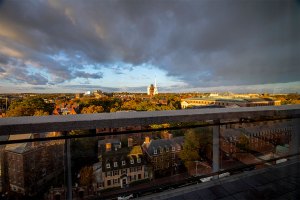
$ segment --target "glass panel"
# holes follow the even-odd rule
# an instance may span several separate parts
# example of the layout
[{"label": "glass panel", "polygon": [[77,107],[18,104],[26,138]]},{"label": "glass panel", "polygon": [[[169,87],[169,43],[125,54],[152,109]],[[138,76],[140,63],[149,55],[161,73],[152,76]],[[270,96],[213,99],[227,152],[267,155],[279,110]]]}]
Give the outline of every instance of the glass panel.
[{"label": "glass panel", "polygon": [[[290,120],[273,120],[275,121],[270,121],[251,123],[240,123],[231,125],[221,126],[220,141],[221,169],[246,168],[240,170],[249,170],[261,168],[278,163],[283,162],[287,160],[286,156],[290,154],[291,139],[293,127]],[[253,166],[246,167],[250,165]]]},{"label": "glass panel", "polygon": [[[246,123],[229,121],[214,125],[212,121],[206,122],[178,124],[174,125],[167,124],[150,126],[153,130],[145,132],[146,127],[140,128],[136,127],[100,130],[76,130],[68,133],[73,136],[84,136],[86,137],[69,139],[70,154],[68,156],[66,140],[60,140],[40,141],[2,145],[0,157],[1,163],[1,183],[2,191],[10,191],[6,193],[2,193],[4,198],[8,197],[12,199],[20,198],[41,199],[65,199],[67,195],[68,172],[70,174],[72,189],[70,190],[73,198],[110,198],[135,196],[141,196],[157,192],[166,191],[193,184],[210,181],[215,178],[221,178],[230,176],[236,173],[262,168],[288,161],[290,155],[299,153],[299,133],[295,126],[296,119],[291,120],[277,120]],[[63,135],[59,133],[48,133],[46,134],[26,134],[2,137],[2,140],[17,140],[34,138],[38,140]],[[134,131],[134,133],[126,134],[119,134],[118,131]],[[194,125],[206,127],[186,128]],[[70,169],[68,165],[68,158],[70,158]]]},{"label": "glass panel", "polygon": [[[55,140],[53,141],[41,141],[18,143],[3,145],[1,145],[1,160],[1,193],[2,199],[44,199],[44,195],[48,192],[50,187],[60,187],[65,184],[64,179],[64,140]],[[1,140],[10,140],[43,139],[49,137],[51,137],[59,133],[48,133],[46,134],[27,134],[13,135]],[[56,193],[58,197],[58,190]],[[59,191],[65,190],[63,189]]]},{"label": "glass panel", "polygon": [[[139,132],[131,134],[113,135],[104,135],[106,132],[98,132],[96,137],[83,138],[71,140],[72,174],[73,198],[78,197],[80,190],[82,195],[107,198],[111,198],[128,194],[133,194],[137,196],[169,189],[172,189],[193,183],[186,178],[206,175],[212,172],[212,127],[199,128],[155,131],[145,133]],[[70,134],[87,134],[91,131],[74,131]]]}]

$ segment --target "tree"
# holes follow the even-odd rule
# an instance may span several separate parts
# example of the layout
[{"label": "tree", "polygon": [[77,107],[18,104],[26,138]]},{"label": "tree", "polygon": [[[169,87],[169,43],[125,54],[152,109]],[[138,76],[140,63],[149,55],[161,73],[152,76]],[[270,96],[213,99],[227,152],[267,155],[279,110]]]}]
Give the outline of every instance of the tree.
[{"label": "tree", "polygon": [[122,106],[121,107],[122,110],[136,110],[137,108],[137,102],[135,100],[132,100],[124,102]]},{"label": "tree", "polygon": [[53,109],[54,109],[52,104],[45,103],[43,99],[42,98],[38,98],[34,97],[36,98],[28,98],[21,101],[16,101],[11,104],[6,114],[6,116],[11,117],[20,116],[24,116],[43,115],[49,115],[49,113],[52,113]]},{"label": "tree", "polygon": [[154,105],[154,104],[149,101],[143,101],[141,102],[137,105],[136,110],[141,111],[150,111],[161,110]]},{"label": "tree", "polygon": [[201,146],[200,143],[200,135],[195,132],[192,130],[188,130],[186,134],[185,135],[185,140],[183,145],[183,149],[180,153],[179,155],[182,160],[184,161],[185,165],[187,168],[195,161],[200,159],[199,151]]},{"label": "tree", "polygon": [[112,108],[111,107],[110,112],[117,112],[118,111],[117,108]]},{"label": "tree", "polygon": [[[75,138],[71,140],[71,147],[72,157],[71,155],[72,163],[72,170],[79,172],[81,168],[82,168],[86,165],[91,165],[96,162],[97,162],[97,138],[95,137],[86,137],[84,138]],[[71,132],[70,130],[70,135],[83,135],[90,134],[90,130],[72,130]]]},{"label": "tree", "polygon": [[241,136],[239,138],[238,142],[237,147],[244,151],[245,151],[249,150],[250,142],[249,138],[245,134],[241,134]]},{"label": "tree", "polygon": [[102,106],[98,106],[92,105],[88,107],[84,107],[81,111],[82,114],[87,114],[96,113],[100,113],[104,111],[104,108]]},{"label": "tree", "polygon": [[83,167],[80,171],[80,178],[79,182],[81,186],[88,186],[92,185],[94,179],[93,170],[92,166],[87,166]]},{"label": "tree", "polygon": [[193,163],[195,161],[203,159],[208,159],[208,154],[209,154],[212,147],[212,132],[210,128],[197,128],[193,129],[189,129],[185,134],[185,138],[183,146],[183,150],[181,151],[179,156],[184,162],[186,167],[189,168]]},{"label": "tree", "polygon": [[34,116],[42,116],[49,115],[49,113],[42,110],[36,110],[34,114]]}]

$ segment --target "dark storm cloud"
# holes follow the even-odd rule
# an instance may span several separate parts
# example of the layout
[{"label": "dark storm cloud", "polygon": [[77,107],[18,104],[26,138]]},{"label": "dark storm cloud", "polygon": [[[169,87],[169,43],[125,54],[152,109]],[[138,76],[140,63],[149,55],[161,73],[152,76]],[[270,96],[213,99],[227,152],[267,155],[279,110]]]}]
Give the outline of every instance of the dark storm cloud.
[{"label": "dark storm cloud", "polygon": [[43,87],[35,86],[36,87],[31,87],[31,89],[36,90],[47,90],[48,88],[47,87]]},{"label": "dark storm cloud", "polygon": [[71,89],[71,91],[77,90],[80,89],[82,93],[83,92],[88,91],[101,90],[105,92],[124,92],[128,91],[133,92],[144,92],[147,87],[148,86],[138,87],[126,87],[122,88],[116,87],[106,87],[98,85],[88,84],[78,84],[74,85],[67,85],[61,86],[65,89]]},{"label": "dark storm cloud", "polygon": [[9,59],[5,56],[0,54],[0,65],[7,64],[8,60]]},{"label": "dark storm cloud", "polygon": [[[42,74],[38,73],[32,73],[28,72],[24,65],[23,68],[17,68],[11,67],[13,68],[7,68],[3,75],[2,76],[0,72],[0,77],[2,77],[5,79],[10,80],[15,83],[27,83],[33,85],[45,85],[48,83],[48,79],[43,76]],[[13,74],[14,76],[12,79],[9,74]],[[19,66],[21,66],[20,64]]]},{"label": "dark storm cloud", "polygon": [[103,78],[103,74],[101,73],[87,73],[82,71],[78,71],[74,73],[75,78],[76,77],[83,78],[87,78],[98,79]]},{"label": "dark storm cloud", "polygon": [[[102,72],[92,74],[84,71],[84,65],[95,65],[98,70],[102,70],[100,66],[113,63],[124,62],[134,66],[145,63],[149,63],[166,71],[169,76],[173,76],[193,86],[247,85],[252,84],[281,83],[296,81],[300,81],[300,60],[299,56],[300,48],[300,5],[295,1],[217,1],[155,1],[137,1],[133,0],[125,1],[54,1],[4,1],[0,6],[0,39],[1,45],[8,48],[0,48],[0,62],[7,63],[8,58],[13,57],[19,61],[15,68],[20,68],[28,67],[28,63],[34,63],[36,68],[46,70],[52,78],[48,80],[40,74],[34,74],[22,73],[29,78],[20,79],[32,84],[56,84],[79,77],[84,78],[102,78]],[[20,80],[17,74],[11,74],[6,78]],[[122,73],[118,66],[115,73]]]},{"label": "dark storm cloud", "polygon": [[105,87],[97,85],[87,84],[78,84],[74,85],[63,85],[64,89],[71,89],[72,91],[80,89],[81,91],[82,89],[81,93],[82,92],[88,91],[101,90],[105,92],[115,92],[119,91],[119,88],[111,87]]},{"label": "dark storm cloud", "polygon": [[26,78],[25,80],[24,78],[25,82],[26,82],[33,85],[44,85],[48,83],[48,79],[43,76],[40,74],[38,73],[34,73],[36,74],[27,75]]}]

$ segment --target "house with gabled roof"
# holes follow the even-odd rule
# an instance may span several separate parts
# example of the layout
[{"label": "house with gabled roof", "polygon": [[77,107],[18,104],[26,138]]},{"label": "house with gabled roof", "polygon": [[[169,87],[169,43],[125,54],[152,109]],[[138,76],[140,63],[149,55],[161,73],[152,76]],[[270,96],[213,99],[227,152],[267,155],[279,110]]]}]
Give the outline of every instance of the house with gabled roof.
[{"label": "house with gabled roof", "polygon": [[167,174],[171,174],[175,172],[181,164],[181,159],[180,161],[179,154],[180,152],[183,148],[184,137],[182,136],[178,137],[166,139],[158,139],[154,140],[147,137],[146,136],[145,141],[142,146],[144,152],[147,157],[147,161],[150,162],[153,167],[154,174],[159,175]]},{"label": "house with gabled roof", "polygon": [[73,115],[81,113],[79,111],[79,105],[76,103],[69,103],[69,104],[65,102],[57,105],[56,105],[52,113],[54,115]]},{"label": "house with gabled roof", "polygon": [[120,187],[122,188],[131,183],[137,181],[145,180],[146,179],[151,178],[151,174],[147,165],[147,162],[143,153],[141,146],[136,146],[122,147],[120,140],[111,139],[106,140],[100,140],[98,143],[98,150],[99,154],[98,156],[100,165],[97,169],[99,173],[95,174],[95,180],[98,181],[95,185],[97,185],[96,191],[98,190],[116,187]]}]

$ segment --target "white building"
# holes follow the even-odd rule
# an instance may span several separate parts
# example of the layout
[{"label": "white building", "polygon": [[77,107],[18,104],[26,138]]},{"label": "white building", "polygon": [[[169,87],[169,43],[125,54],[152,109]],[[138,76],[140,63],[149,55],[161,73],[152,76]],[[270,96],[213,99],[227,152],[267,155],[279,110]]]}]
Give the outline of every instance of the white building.
[{"label": "white building", "polygon": [[155,84],[153,85],[154,84],[149,85],[147,89],[147,93],[148,95],[153,96],[158,94],[158,90],[156,82],[156,78],[155,80]]}]

